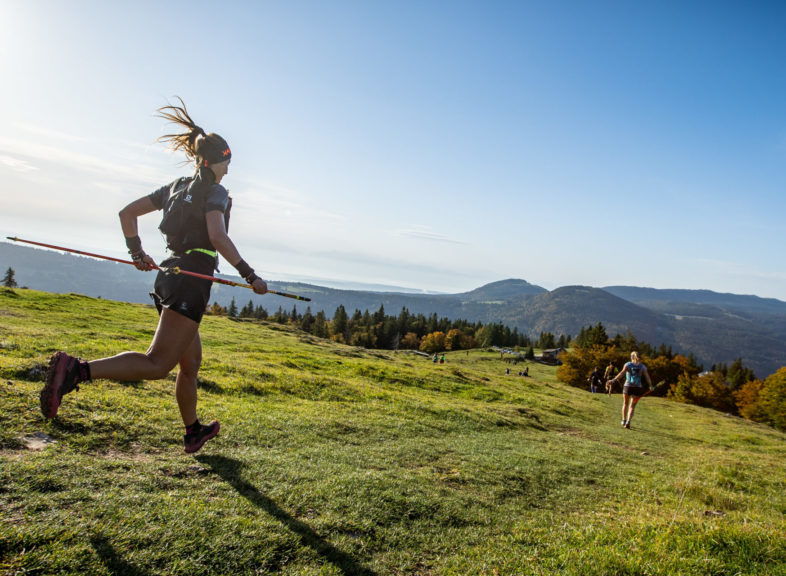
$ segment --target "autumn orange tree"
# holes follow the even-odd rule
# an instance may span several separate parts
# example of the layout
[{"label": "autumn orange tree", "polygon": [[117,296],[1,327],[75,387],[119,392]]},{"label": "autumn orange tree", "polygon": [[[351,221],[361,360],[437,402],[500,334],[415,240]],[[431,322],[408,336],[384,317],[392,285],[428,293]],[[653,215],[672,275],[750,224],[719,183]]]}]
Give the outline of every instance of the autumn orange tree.
[{"label": "autumn orange tree", "polygon": [[407,332],[405,336],[401,339],[400,344],[400,348],[405,349],[418,350],[421,342],[419,337],[413,332]]},{"label": "autumn orange tree", "polygon": [[763,387],[759,394],[759,400],[767,417],[767,423],[781,430],[786,430],[786,367],[777,370],[777,372],[765,379]]},{"label": "autumn orange tree", "polygon": [[670,389],[669,396],[675,400],[711,408],[730,413],[739,413],[745,417],[753,420],[771,423],[767,417],[760,395],[765,383],[756,380],[752,370],[744,366],[740,357],[729,368],[721,362],[708,372],[700,375],[685,372]]},{"label": "autumn orange tree", "polygon": [[446,336],[444,332],[438,331],[426,335],[421,341],[420,348],[421,351],[431,354],[441,352],[446,350]]},{"label": "autumn orange tree", "polygon": [[573,386],[584,387],[588,377],[596,366],[602,371],[612,361],[618,370],[623,366],[629,354],[624,352],[617,348],[597,345],[586,347],[574,347],[569,351],[561,353],[559,358],[562,363],[557,370],[557,377],[562,381]]},{"label": "autumn orange tree", "polygon": [[734,392],[735,401],[740,415],[747,419],[759,422],[763,422],[767,419],[767,415],[759,401],[759,396],[764,383],[762,380],[753,380],[744,384],[741,388]]},{"label": "autumn orange tree", "polygon": [[737,409],[732,392],[725,379],[723,373],[716,371],[692,377],[687,374],[680,376],[676,384],[669,391],[669,397],[677,401],[715,409],[729,413],[736,413]]},{"label": "autumn orange tree", "polygon": [[782,367],[763,381],[759,380],[750,381],[743,385],[734,395],[741,415],[749,419],[767,424],[781,430],[786,430],[786,367]]},{"label": "autumn orange tree", "polygon": [[456,329],[452,329],[447,332],[445,339],[445,344],[446,350],[457,350],[461,349],[461,339],[463,334],[460,330]]},{"label": "autumn orange tree", "polygon": [[653,379],[653,383],[664,381],[672,385],[677,382],[680,377],[686,375],[691,377],[699,375],[700,369],[694,360],[687,356],[677,354],[672,356],[657,355],[648,358],[645,364]]},{"label": "autumn orange tree", "polygon": [[450,329],[445,337],[445,342],[446,350],[463,350],[477,347],[478,344],[473,335],[458,329]]}]

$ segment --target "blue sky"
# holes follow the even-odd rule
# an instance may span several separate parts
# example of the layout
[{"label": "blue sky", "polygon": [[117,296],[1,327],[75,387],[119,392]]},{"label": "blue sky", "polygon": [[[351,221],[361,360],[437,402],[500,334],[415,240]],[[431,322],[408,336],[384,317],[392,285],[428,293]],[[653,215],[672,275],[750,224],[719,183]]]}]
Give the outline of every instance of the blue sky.
[{"label": "blue sky", "polygon": [[[461,292],[512,276],[549,288],[576,284],[705,289],[786,299],[784,220],[786,173],[786,5],[782,2],[304,2],[124,2],[0,0],[0,233],[119,256],[125,252],[116,212],[130,201],[191,170],[154,140],[169,128],[151,113],[174,95],[182,96],[196,122],[228,139],[234,155],[225,184],[234,198],[230,233],[246,260],[268,279],[359,282],[446,292]],[[156,259],[165,255],[155,214],[142,220],[142,243]]]}]

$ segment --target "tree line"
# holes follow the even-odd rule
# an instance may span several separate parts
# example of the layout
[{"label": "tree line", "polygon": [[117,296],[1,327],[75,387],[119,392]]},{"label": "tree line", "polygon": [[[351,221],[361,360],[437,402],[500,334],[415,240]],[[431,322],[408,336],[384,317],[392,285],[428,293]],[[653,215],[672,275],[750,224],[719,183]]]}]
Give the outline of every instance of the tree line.
[{"label": "tree line", "polygon": [[261,305],[255,306],[251,300],[240,309],[233,298],[227,308],[215,303],[207,309],[207,314],[224,315],[235,318],[252,318],[270,321],[295,327],[315,336],[351,345],[372,349],[406,349],[419,350],[429,354],[452,350],[461,350],[490,346],[528,348],[547,348],[568,347],[572,337],[542,332],[536,340],[501,323],[486,324],[458,319],[441,318],[435,313],[428,315],[411,313],[404,306],[397,316],[387,315],[382,304],[376,312],[356,310],[350,315],[342,304],[338,307],[330,320],[322,310],[314,314],[309,306],[302,314],[295,304],[290,311],[280,307],[272,315]]},{"label": "tree line", "polygon": [[587,378],[596,366],[602,371],[612,362],[619,371],[628,360],[631,351],[638,351],[641,361],[646,365],[654,384],[664,380],[665,385],[655,390],[652,395],[666,396],[676,401],[707,407],[770,425],[781,430],[786,430],[786,366],[764,380],[757,379],[753,371],[744,365],[740,357],[730,365],[721,362],[705,372],[692,354],[685,355],[673,353],[672,349],[663,345],[657,348],[637,339],[630,333],[609,338],[602,324],[583,328],[573,342],[571,350],[560,355],[561,364],[556,374],[561,381],[577,387],[585,387]]}]

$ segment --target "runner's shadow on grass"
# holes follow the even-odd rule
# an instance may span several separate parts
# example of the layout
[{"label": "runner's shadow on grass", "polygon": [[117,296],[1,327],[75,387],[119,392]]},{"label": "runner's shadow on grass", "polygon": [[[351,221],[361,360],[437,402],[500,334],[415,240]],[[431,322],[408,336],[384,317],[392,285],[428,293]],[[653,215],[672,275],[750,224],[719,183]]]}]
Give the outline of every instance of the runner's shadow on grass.
[{"label": "runner's shadow on grass", "polygon": [[101,535],[94,535],[90,537],[90,541],[95,551],[110,574],[120,576],[147,576],[147,572],[141,570],[124,560],[117,552],[106,537]]},{"label": "runner's shadow on grass", "polygon": [[302,543],[311,548],[339,569],[344,576],[377,576],[374,572],[366,568],[350,555],[338,549],[319,535],[307,524],[295,518],[276,504],[274,500],[262,493],[249,482],[242,477],[243,463],[235,459],[222,456],[207,455],[209,456],[197,456],[197,460],[203,464],[211,467],[214,472],[227,482],[243,497],[275,518],[300,537]]}]

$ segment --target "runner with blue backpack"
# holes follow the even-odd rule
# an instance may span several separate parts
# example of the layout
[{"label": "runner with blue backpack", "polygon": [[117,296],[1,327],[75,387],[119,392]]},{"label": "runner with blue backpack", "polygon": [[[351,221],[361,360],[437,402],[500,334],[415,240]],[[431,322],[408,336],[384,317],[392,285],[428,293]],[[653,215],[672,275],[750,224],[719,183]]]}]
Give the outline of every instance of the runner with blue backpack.
[{"label": "runner with blue backpack", "polygon": [[111,357],[88,362],[59,351],[51,357],[45,385],[40,394],[41,411],[46,418],[55,418],[64,395],[78,388],[79,383],[101,378],[128,381],[162,379],[179,364],[175,388],[176,398],[185,428],[184,443],[185,452],[194,453],[219,433],[220,423],[216,420],[202,426],[197,416],[197,374],[201,364],[202,352],[199,325],[208,303],[212,281],[183,274],[175,274],[162,269],[178,269],[212,276],[219,254],[236,269],[257,294],[267,293],[267,285],[242,258],[227,233],[231,200],[221,182],[228,172],[232,153],[225,139],[214,133],[207,133],[191,119],[182,100],[178,98],[180,106],[165,106],[158,110],[158,116],[178,126],[184,131],[160,137],[175,151],[184,152],[188,160],[196,163],[193,175],[178,179],[132,202],[120,211],[119,216],[129,253],[137,269],[149,271],[157,265],[144,251],[138,233],[137,217],[163,209],[163,216],[159,228],[166,238],[171,255],[162,263],[151,294],[159,314],[158,326],[147,352],[125,352]]},{"label": "runner with blue backpack", "polygon": [[631,361],[625,364],[622,370],[612,379],[607,382],[607,386],[616,381],[624,376],[626,380],[623,389],[622,420],[621,425],[629,430],[636,404],[643,395],[643,381],[646,380],[650,389],[653,387],[651,379],[646,367],[639,359],[638,353],[634,351],[630,354]]}]

